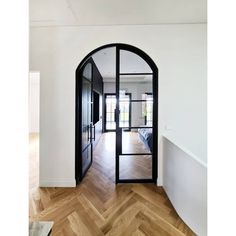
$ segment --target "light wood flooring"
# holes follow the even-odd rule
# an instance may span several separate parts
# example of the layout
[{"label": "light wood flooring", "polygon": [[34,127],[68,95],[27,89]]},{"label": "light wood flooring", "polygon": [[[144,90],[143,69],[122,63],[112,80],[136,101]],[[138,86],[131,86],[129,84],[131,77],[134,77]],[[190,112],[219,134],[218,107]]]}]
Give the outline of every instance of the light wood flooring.
[{"label": "light wood flooring", "polygon": [[[152,179],[152,156],[148,155],[135,155],[135,154],[131,156],[127,155],[128,156],[120,156],[120,179]],[[114,181],[115,159],[115,132],[109,132],[103,134],[99,141],[99,142],[94,151],[94,156],[96,160],[100,162],[101,165],[103,165],[100,169],[100,171],[105,171],[111,174],[110,178]],[[137,132],[123,132],[122,151],[124,153],[150,153],[150,151],[144,144],[140,139]]]},{"label": "light wood flooring", "polygon": [[110,141],[109,135],[103,135],[94,152],[94,162],[83,181],[75,188],[38,188],[38,171],[36,171],[38,163],[38,135],[33,133],[30,137],[30,171],[29,175],[30,179],[29,192],[29,216],[30,220],[46,220],[55,222],[53,228],[52,235],[71,236],[77,235],[81,236],[112,235],[119,235],[126,236],[135,235],[140,236],[149,235],[172,236],[195,235],[184,222],[180,219],[167,197],[163,189],[152,184],[114,184],[114,158],[112,154],[114,151]]}]

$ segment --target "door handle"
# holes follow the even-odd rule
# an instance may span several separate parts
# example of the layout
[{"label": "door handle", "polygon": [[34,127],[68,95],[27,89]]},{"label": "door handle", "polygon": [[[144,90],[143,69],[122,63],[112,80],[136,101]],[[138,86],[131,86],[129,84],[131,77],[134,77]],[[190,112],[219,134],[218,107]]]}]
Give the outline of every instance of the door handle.
[{"label": "door handle", "polygon": [[87,134],[88,139],[87,139],[89,142],[90,138],[90,127],[88,126],[86,126]]},{"label": "door handle", "polygon": [[94,137],[92,138],[95,142],[95,125],[92,127],[94,132]]},{"label": "door handle", "polygon": [[[89,133],[90,133],[90,138],[89,138],[90,140],[94,140],[95,141],[95,125],[92,125],[91,123],[90,128],[89,130],[91,131]],[[92,132],[92,130],[94,131]],[[93,133],[93,134],[92,134]]]}]

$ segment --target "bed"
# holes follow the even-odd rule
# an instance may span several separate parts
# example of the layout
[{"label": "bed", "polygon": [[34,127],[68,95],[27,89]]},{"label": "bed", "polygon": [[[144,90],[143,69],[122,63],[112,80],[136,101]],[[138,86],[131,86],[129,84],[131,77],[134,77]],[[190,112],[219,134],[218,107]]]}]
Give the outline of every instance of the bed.
[{"label": "bed", "polygon": [[152,128],[139,128],[138,130],[139,136],[142,141],[148,149],[152,152],[153,148],[153,141]]}]

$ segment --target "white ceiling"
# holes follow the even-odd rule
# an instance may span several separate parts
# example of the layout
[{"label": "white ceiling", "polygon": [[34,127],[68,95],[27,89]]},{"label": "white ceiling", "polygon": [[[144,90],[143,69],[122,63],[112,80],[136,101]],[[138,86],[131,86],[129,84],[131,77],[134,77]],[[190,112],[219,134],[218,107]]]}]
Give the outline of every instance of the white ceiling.
[{"label": "white ceiling", "polygon": [[115,81],[116,71],[115,73],[116,64],[116,60],[115,51],[116,53],[115,47],[111,48],[107,48],[99,51],[92,56],[93,59],[98,68],[98,69],[102,76],[105,82],[110,82]]},{"label": "white ceiling", "polygon": [[[203,23],[207,21],[207,0],[118,0],[36,0],[30,0],[30,26],[66,26],[70,25],[74,26],[105,25],[136,25],[140,24],[191,23]],[[114,48],[109,48],[101,51],[94,55],[93,58],[99,69],[105,81],[110,81],[115,78],[115,52]],[[121,72],[150,72],[150,70],[145,62],[137,56],[126,51],[125,55],[121,54]],[[135,76],[135,78],[128,78],[134,80],[145,81],[144,76]]]},{"label": "white ceiling", "polygon": [[[112,48],[107,48],[99,51],[92,56],[92,57],[100,72],[104,80],[104,82],[113,82],[115,81],[116,71],[116,51],[114,47]],[[147,63],[140,57],[132,52],[121,50],[120,53],[120,72],[123,73],[151,73],[152,71]],[[124,82],[145,82],[150,81],[151,77],[149,76],[140,76],[134,75],[136,76],[120,76],[120,80]]]},{"label": "white ceiling", "polygon": [[126,25],[149,24],[176,23],[203,23],[207,21],[207,0],[118,0],[42,0],[30,0],[30,22],[31,26],[52,26],[75,25],[81,26],[84,25]]}]

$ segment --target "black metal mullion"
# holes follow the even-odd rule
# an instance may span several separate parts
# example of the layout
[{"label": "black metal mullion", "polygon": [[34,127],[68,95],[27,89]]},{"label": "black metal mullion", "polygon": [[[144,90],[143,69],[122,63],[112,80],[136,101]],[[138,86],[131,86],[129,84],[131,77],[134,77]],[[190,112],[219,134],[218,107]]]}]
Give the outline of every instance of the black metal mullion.
[{"label": "black metal mullion", "polygon": [[131,124],[132,120],[131,122],[132,117],[132,113],[131,115],[132,109],[132,104],[131,103],[132,95],[133,94],[129,93],[129,99],[130,97],[129,102],[130,100],[129,105],[129,127],[128,131],[130,131],[130,129],[132,122]]},{"label": "black metal mullion", "polygon": [[[130,102],[147,102],[149,100],[130,100]],[[123,100],[119,102],[123,103],[121,102],[128,102],[125,100]]]},{"label": "black metal mullion", "polygon": [[149,156],[154,154],[150,153],[123,153],[119,155],[122,156],[129,156],[142,155],[148,155]]},{"label": "black metal mullion", "polygon": [[153,73],[141,73],[143,72],[138,73],[132,72],[134,73],[131,72],[129,73],[120,73],[118,74],[122,76],[125,75],[153,75]]},{"label": "black metal mullion", "polygon": [[119,179],[119,183],[153,183],[153,179]]},{"label": "black metal mullion", "polygon": [[[151,126],[143,126],[137,127],[133,126],[133,128],[131,125],[130,129],[145,129],[143,128],[147,129],[148,128],[152,129],[155,127]],[[122,128],[120,129],[124,129],[126,128]]]},{"label": "black metal mullion", "polygon": [[[91,62],[91,67],[92,65],[91,70],[91,101],[90,99],[91,103],[90,110],[91,115],[90,124],[91,137],[90,141],[91,145],[91,165],[93,162],[93,144],[92,131],[93,123],[94,123],[93,119],[94,113],[93,115],[94,111],[93,107],[94,105],[94,100],[93,89],[94,85],[93,87],[94,81],[94,66]],[[94,132],[95,134],[95,129]],[[94,140],[95,142],[95,139]]]},{"label": "black metal mullion", "polygon": [[106,133],[107,129],[106,125],[107,121],[106,116],[107,112],[106,103],[106,94],[104,94],[104,130]]},{"label": "black metal mullion", "polygon": [[119,79],[120,69],[120,49],[118,45],[116,47],[116,103],[115,118],[116,126],[116,155],[115,160],[116,158],[115,167],[116,170],[115,175],[115,182],[118,183],[119,181],[119,155],[121,152],[121,141],[122,143],[121,137],[121,133],[119,129],[119,92],[120,88],[119,83],[120,77]]}]

